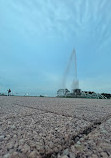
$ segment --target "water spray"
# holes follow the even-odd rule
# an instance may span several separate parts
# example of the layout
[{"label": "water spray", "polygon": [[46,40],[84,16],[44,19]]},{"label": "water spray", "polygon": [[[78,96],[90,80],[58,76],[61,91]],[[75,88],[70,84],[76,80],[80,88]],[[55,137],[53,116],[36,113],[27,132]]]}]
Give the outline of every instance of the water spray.
[{"label": "water spray", "polygon": [[63,86],[61,87],[66,88],[66,82],[70,69],[72,61],[74,64],[74,72],[73,81],[71,87],[73,89],[78,89],[79,87],[79,82],[77,78],[77,67],[76,56],[76,52],[74,48],[69,59],[68,64],[65,71],[63,79]]}]

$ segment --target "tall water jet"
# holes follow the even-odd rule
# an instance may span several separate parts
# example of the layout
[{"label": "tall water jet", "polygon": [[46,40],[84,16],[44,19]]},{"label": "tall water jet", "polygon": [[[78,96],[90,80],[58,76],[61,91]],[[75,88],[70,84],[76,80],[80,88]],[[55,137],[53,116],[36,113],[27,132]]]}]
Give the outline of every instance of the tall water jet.
[{"label": "tall water jet", "polygon": [[[66,70],[64,74],[63,83],[64,88],[63,86],[63,88],[58,90],[57,93],[57,97],[61,97],[72,98],[87,98],[102,99],[107,99],[107,97],[103,94],[96,93],[91,91],[83,91],[80,89],[79,88],[79,82],[77,78],[77,66],[76,57],[76,53],[75,49],[74,49],[71,54],[68,64],[66,68]],[[73,69],[73,75],[73,79],[71,87],[71,91],[69,91],[66,87],[66,80],[71,67],[71,63],[73,63],[73,67],[72,71]]]},{"label": "tall water jet", "polygon": [[72,84],[71,88],[72,86],[72,89],[79,89],[79,82],[77,78],[77,64],[76,57],[76,53],[75,48],[72,53],[72,54],[74,58],[74,76]]},{"label": "tall water jet", "polygon": [[62,87],[65,88],[66,88],[66,81],[70,70],[71,64],[72,62],[74,64],[73,69],[73,81],[71,87],[71,89],[78,89],[79,87],[79,82],[77,78],[77,67],[76,56],[76,52],[74,48],[69,59],[68,64],[65,71],[63,79],[63,83]]}]

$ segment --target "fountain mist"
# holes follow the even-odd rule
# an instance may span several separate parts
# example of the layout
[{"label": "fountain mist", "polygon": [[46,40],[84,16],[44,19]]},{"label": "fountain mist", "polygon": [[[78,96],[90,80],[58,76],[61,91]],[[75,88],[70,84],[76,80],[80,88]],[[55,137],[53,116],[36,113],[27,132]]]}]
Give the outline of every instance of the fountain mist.
[{"label": "fountain mist", "polygon": [[66,70],[64,74],[63,81],[63,88],[66,88],[66,82],[68,74],[70,70],[71,63],[73,62],[74,64],[74,76],[71,88],[74,89],[78,89],[79,87],[79,82],[77,78],[77,66],[76,57],[76,53],[75,49],[74,49],[71,54],[70,58],[69,59],[68,66],[67,64]]}]

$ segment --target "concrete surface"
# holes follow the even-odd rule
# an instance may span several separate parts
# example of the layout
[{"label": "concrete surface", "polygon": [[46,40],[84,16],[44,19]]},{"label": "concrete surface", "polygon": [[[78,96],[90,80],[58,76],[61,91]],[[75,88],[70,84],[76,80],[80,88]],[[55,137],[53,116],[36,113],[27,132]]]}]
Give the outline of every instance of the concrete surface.
[{"label": "concrete surface", "polygon": [[25,97],[5,96],[0,96],[0,158],[62,158],[88,158],[105,157],[103,158],[111,157],[111,100],[86,99],[64,98]]}]

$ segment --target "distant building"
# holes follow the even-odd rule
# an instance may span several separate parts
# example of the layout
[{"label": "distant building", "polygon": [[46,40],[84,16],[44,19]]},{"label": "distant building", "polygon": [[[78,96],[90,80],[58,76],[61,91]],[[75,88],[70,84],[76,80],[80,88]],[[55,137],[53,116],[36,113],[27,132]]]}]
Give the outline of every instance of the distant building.
[{"label": "distant building", "polygon": [[61,97],[66,96],[71,93],[70,92],[68,89],[59,89],[57,92],[57,96]]},{"label": "distant building", "polygon": [[71,93],[68,89],[59,89],[57,92],[57,97],[61,97],[74,98],[89,98],[93,99],[91,98],[96,99],[106,99],[110,97],[111,97],[111,95],[107,94],[108,95],[104,94],[105,95],[97,93],[89,91],[81,91],[81,89],[73,89]]}]

